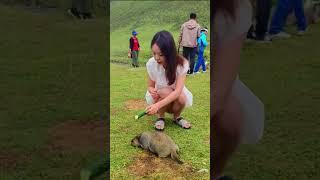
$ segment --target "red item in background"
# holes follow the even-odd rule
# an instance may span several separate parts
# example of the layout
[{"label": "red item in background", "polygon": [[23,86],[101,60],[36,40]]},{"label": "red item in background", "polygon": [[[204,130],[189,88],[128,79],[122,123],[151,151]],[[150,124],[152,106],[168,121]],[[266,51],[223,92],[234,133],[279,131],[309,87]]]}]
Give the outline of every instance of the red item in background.
[{"label": "red item in background", "polygon": [[133,49],[131,50],[135,51],[138,51],[139,49],[139,43],[137,38],[133,37],[132,40],[133,38]]}]

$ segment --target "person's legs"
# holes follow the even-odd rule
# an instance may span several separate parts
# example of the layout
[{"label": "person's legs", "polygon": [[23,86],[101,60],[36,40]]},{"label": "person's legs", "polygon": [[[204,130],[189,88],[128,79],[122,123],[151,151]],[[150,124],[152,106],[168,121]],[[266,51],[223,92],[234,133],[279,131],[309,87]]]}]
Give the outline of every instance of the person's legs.
[{"label": "person's legs", "polygon": [[[183,47],[183,56],[187,59],[189,63],[189,67],[190,67],[190,63],[191,65],[190,60],[190,48],[188,47]],[[190,68],[187,73],[188,74],[190,74]]]},{"label": "person's legs", "polygon": [[137,51],[133,51],[131,52],[132,54],[132,63],[133,67],[136,67],[137,62],[136,64],[137,60],[138,57],[137,56]]},{"label": "person's legs", "polygon": [[182,92],[178,98],[176,98],[178,99],[174,101],[172,105],[171,110],[168,110],[173,113],[173,116],[174,120],[180,117],[181,113],[185,106],[186,102],[186,97],[184,93]]},{"label": "person's legs", "polygon": [[135,64],[136,62],[135,66],[138,67],[139,67],[139,60],[138,62],[139,56],[139,51],[136,51],[136,59]]},{"label": "person's legs", "polygon": [[254,39],[254,34],[253,36],[254,32],[254,28],[253,24],[252,24],[249,29],[247,33],[247,39]]},{"label": "person's legs", "polygon": [[204,52],[202,52],[202,62],[201,67],[202,65],[202,71],[205,72],[206,70],[206,66],[204,56]]},{"label": "person's legs", "polygon": [[257,19],[256,29],[255,34],[256,32],[256,38],[259,39],[264,39],[267,31],[268,31],[268,27],[269,19],[272,3],[272,1],[270,0],[256,0],[256,8],[257,6],[256,15],[256,21]]},{"label": "person's legs", "polygon": [[[171,88],[161,88],[163,89],[159,89],[157,92],[160,98],[159,98],[157,102],[160,101],[165,98],[171,93],[173,92],[173,89]],[[164,118],[165,112],[173,113],[172,112],[171,110],[173,105],[172,103],[168,105],[159,109],[158,113],[158,117],[160,118]]]},{"label": "person's legs", "polygon": [[195,66],[194,71],[196,74],[198,72],[202,63],[201,64],[202,59],[201,56],[202,58],[201,51],[199,51],[198,56],[198,58]]},{"label": "person's legs", "polygon": [[83,15],[85,19],[89,18],[89,19],[93,17],[92,14],[93,4],[93,0],[82,0],[84,1],[83,6]]},{"label": "person's legs", "polygon": [[72,0],[71,3],[71,7],[72,8],[68,9],[68,12],[70,15],[79,19],[81,18],[79,11],[79,9],[78,0]]},{"label": "person's legs", "polygon": [[279,33],[283,31],[283,26],[284,26],[289,12],[290,6],[291,5],[290,0],[278,0],[275,11],[274,12],[271,22],[270,27],[269,33],[271,34],[275,34]]},{"label": "person's legs", "polygon": [[193,48],[190,48],[190,74],[193,74],[195,61],[195,57],[197,49],[197,47]]},{"label": "person's legs", "polygon": [[204,52],[203,51],[199,51],[198,56],[198,58],[195,68],[195,70],[193,71],[198,72],[200,68],[200,66],[202,66],[202,70],[205,71],[205,64],[204,59],[203,55],[204,57]]},{"label": "person's legs", "polygon": [[292,0],[293,4],[294,11],[297,22],[297,27],[298,31],[305,31],[307,26],[306,20],[304,12],[304,8],[303,1],[301,0]]},{"label": "person's legs", "polygon": [[181,118],[181,113],[182,111],[185,107],[187,99],[186,95],[182,92],[178,98],[174,101],[173,102],[171,107],[168,107],[168,113],[172,113],[173,115],[173,121],[181,127],[187,129],[191,128],[191,124],[185,119],[182,116]]},{"label": "person's legs", "polygon": [[[159,109],[157,115],[158,117],[155,123],[155,128],[158,130],[163,130],[165,125],[164,122],[165,113],[167,112],[172,113],[170,110],[172,109],[172,104],[174,103],[170,103],[170,104],[166,106]],[[161,88],[163,89],[159,89],[157,92],[160,97],[157,101],[157,102],[163,99],[169,95],[173,90],[172,88]]]},{"label": "person's legs", "polygon": [[238,146],[240,141],[241,132],[242,126],[242,116],[241,107],[239,102],[236,98],[232,96],[228,98],[224,112],[216,116],[215,119],[212,119],[215,128],[213,132],[214,137],[213,141],[215,152],[215,158],[213,162],[213,174],[214,180],[221,176],[229,158],[230,158]]},{"label": "person's legs", "polygon": [[[185,120],[186,119],[181,118],[181,113],[184,108],[186,104],[187,98],[185,94],[183,93],[181,93],[179,97],[171,103],[168,105],[162,108],[158,111],[158,119],[160,118],[164,118],[164,116],[166,112],[172,114],[173,114],[173,120],[182,127],[187,129],[191,127],[190,123]],[[160,97],[158,101],[162,100],[163,99],[169,95],[173,90],[174,89],[168,88],[163,88],[157,91]]]}]

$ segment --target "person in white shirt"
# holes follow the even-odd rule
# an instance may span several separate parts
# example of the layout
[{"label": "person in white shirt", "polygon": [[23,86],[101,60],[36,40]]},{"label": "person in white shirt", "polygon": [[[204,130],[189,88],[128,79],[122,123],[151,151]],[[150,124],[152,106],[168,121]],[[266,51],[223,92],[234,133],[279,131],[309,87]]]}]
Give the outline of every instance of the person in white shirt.
[{"label": "person in white shirt", "polygon": [[189,66],[188,61],[182,56],[178,54],[174,40],[174,39],[171,33],[167,31],[161,31],[155,34],[151,42],[151,46],[153,57],[149,59],[146,65],[148,76],[148,89],[146,93],[146,100],[149,105],[146,109],[146,112],[150,115],[157,114],[158,117],[155,124],[155,130],[163,130],[165,125],[164,117],[166,112],[172,114],[173,114],[173,121],[183,128],[189,129],[191,126],[189,122],[181,116],[181,113],[185,107],[189,107],[192,106],[193,96],[191,92],[185,87],[185,81]]}]

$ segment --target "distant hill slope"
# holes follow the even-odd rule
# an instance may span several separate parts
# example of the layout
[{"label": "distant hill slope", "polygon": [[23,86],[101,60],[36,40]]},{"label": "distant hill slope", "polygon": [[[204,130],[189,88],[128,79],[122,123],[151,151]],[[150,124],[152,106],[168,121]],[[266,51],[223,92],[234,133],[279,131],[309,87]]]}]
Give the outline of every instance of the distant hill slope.
[{"label": "distant hill slope", "polygon": [[[151,55],[150,48],[150,41],[155,33],[161,30],[167,30],[171,32],[176,40],[179,34],[179,30],[182,23],[189,19],[190,12],[195,12],[197,15],[197,20],[200,25],[209,27],[210,17],[210,1],[112,1],[110,5],[111,10],[110,13],[110,31],[111,35],[110,38],[111,48],[110,46],[111,61],[124,62],[130,62],[127,57],[128,45],[128,40],[131,35],[131,31],[134,29],[138,31],[138,36],[142,50],[140,54],[141,62],[146,62]],[[209,55],[209,50],[205,53]]]}]

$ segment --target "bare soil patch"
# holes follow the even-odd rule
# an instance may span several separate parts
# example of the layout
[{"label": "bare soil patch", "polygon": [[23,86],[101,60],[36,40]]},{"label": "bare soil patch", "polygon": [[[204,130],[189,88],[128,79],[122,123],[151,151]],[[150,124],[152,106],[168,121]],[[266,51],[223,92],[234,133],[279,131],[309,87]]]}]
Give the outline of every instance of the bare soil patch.
[{"label": "bare soil patch", "polygon": [[136,176],[141,177],[152,177],[156,175],[160,175],[164,177],[167,177],[171,179],[174,177],[174,179],[185,179],[183,178],[189,177],[195,174],[196,170],[191,166],[185,163],[181,165],[177,163],[173,160],[168,157],[169,158],[160,158],[148,152],[144,151],[134,158],[134,161],[128,168],[129,173]]}]

